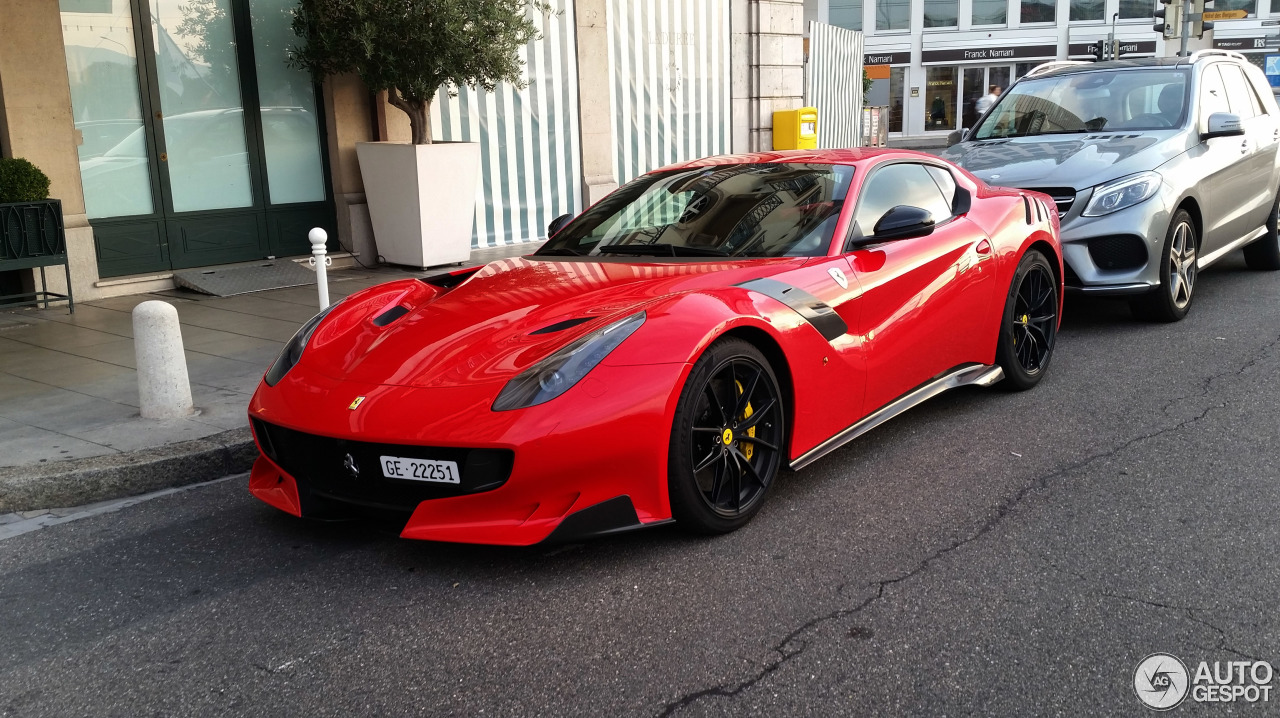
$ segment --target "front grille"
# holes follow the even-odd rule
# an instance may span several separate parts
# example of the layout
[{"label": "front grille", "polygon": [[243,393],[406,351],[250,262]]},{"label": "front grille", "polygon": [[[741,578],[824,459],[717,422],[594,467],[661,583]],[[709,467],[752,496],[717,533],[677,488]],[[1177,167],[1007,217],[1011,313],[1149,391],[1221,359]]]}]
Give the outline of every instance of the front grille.
[{"label": "front grille", "polygon": [[1065,217],[1067,213],[1073,205],[1076,198],[1076,193],[1074,189],[1070,188],[1041,188],[1029,187],[1024,189],[1042,193],[1051,197],[1055,204],[1060,220]]},{"label": "front grille", "polygon": [[1148,254],[1146,244],[1140,237],[1133,235],[1115,235],[1095,238],[1088,241],[1090,255],[1096,265],[1102,270],[1123,270],[1141,267],[1147,262]]},{"label": "front grille", "polygon": [[[253,419],[253,430],[267,456],[297,480],[301,489],[326,498],[367,507],[404,513],[411,512],[424,500],[471,494],[496,489],[510,477],[514,456],[511,450],[452,448],[352,441],[304,433]],[[459,468],[459,485],[387,478],[382,475],[380,456],[455,461]],[[349,454],[360,471],[354,476],[344,465]]]}]

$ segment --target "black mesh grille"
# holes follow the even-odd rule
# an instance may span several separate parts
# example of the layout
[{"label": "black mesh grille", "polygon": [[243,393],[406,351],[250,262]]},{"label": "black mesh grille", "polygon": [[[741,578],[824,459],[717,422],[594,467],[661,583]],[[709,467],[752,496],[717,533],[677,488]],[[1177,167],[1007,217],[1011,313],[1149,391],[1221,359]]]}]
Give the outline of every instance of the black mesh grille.
[{"label": "black mesh grille", "polygon": [[1146,263],[1148,256],[1147,247],[1141,238],[1133,235],[1116,235],[1089,239],[1088,246],[1091,257],[1096,265],[1102,270],[1118,270],[1138,268]]},{"label": "black mesh grille", "polygon": [[[323,497],[347,503],[400,512],[411,512],[421,501],[488,491],[501,486],[510,476],[514,455],[508,450],[454,448],[360,442],[303,433],[254,419],[251,424],[266,455],[297,480],[300,488]],[[379,461],[381,456],[454,461],[459,466],[460,484],[450,484],[385,478]],[[358,469],[355,475],[346,467],[348,454]]]}]

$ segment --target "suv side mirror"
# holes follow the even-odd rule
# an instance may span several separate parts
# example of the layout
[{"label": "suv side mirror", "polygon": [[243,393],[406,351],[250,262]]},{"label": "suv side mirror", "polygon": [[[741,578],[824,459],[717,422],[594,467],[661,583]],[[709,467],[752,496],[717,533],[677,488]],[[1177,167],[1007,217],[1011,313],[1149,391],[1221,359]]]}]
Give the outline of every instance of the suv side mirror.
[{"label": "suv side mirror", "polygon": [[548,226],[548,238],[552,237],[556,234],[573,219],[573,214],[564,214],[553,219]]},{"label": "suv side mirror", "polygon": [[969,128],[963,128],[963,129],[951,132],[947,138],[947,146],[949,147],[959,143],[965,140],[969,132]]},{"label": "suv side mirror", "polygon": [[925,236],[931,234],[934,228],[935,222],[931,212],[921,208],[904,205],[900,205],[892,208],[876,222],[873,231],[873,240],[891,240],[904,239]]},{"label": "suv side mirror", "polygon": [[1212,113],[1208,119],[1208,129],[1200,135],[1201,142],[1217,137],[1238,136],[1245,134],[1239,116],[1232,113],[1220,113]]}]

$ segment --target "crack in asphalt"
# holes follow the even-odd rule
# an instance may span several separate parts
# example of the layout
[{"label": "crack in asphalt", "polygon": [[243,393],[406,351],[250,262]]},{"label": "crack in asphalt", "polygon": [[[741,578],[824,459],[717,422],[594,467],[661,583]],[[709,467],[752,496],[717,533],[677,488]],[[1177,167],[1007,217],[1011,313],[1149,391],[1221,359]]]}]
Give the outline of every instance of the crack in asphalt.
[{"label": "crack in asphalt", "polygon": [[[1225,402],[1209,406],[1198,414],[1168,427],[1132,438],[1106,451],[1092,455],[1034,479],[997,507],[995,513],[968,536],[944,547],[923,559],[908,571],[897,576],[868,584],[875,589],[873,594],[855,606],[843,608],[811,619],[792,631],[770,650],[778,656],[747,679],[733,684],[723,684],[688,693],[667,704],[659,714],[659,718],[667,718],[704,698],[713,697],[733,698],[743,693],[806,651],[810,644],[800,637],[816,626],[859,613],[884,597],[886,588],[908,580],[921,573],[933,563],[963,547],[980,539],[999,525],[1034,491],[1048,489],[1051,481],[1083,468],[1097,461],[1115,456],[1136,444],[1176,432],[1201,421],[1212,411],[1227,406]],[[1255,364],[1280,342],[1280,336],[1256,350],[1249,361],[1238,369],[1213,375],[1202,382],[1200,395],[1178,397],[1167,403],[1161,413],[1180,401],[1207,396],[1214,381],[1229,375],[1239,375]],[[1187,618],[1220,632],[1220,649],[1240,655],[1244,655],[1225,646],[1225,632],[1213,625],[1194,616],[1191,609],[1163,606],[1186,611]],[[1153,605],[1157,604],[1130,597],[1117,595],[1111,596]],[[838,587],[837,594],[843,592],[843,584]]]},{"label": "crack in asphalt", "polygon": [[1234,649],[1227,645],[1227,637],[1224,629],[1206,620],[1195,615],[1195,611],[1206,611],[1202,608],[1172,605],[1122,594],[1111,593],[1106,591],[1098,591],[1098,595],[1102,597],[1126,601],[1159,609],[1172,611],[1183,615],[1191,621],[1205,626],[1218,634],[1219,639],[1217,648],[1256,663],[1259,659]]}]

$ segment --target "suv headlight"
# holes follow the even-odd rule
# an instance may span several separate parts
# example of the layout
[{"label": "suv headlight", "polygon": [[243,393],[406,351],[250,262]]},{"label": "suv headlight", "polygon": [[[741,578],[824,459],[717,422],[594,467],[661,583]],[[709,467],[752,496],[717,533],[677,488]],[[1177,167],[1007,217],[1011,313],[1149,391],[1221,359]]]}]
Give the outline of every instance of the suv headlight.
[{"label": "suv headlight", "polygon": [[644,323],[646,315],[644,311],[631,315],[579,338],[508,382],[492,405],[494,412],[524,408],[544,403],[561,395],[579,381]]},{"label": "suv headlight", "polygon": [[1091,217],[1101,216],[1133,206],[1148,199],[1156,193],[1162,182],[1162,176],[1152,171],[1128,176],[1112,182],[1096,187],[1088,204],[1082,214]]},{"label": "suv headlight", "polygon": [[336,302],[320,312],[304,324],[293,336],[285,346],[266,374],[264,378],[268,386],[275,386],[299,360],[309,340],[322,320],[337,306]]}]

